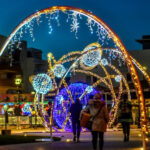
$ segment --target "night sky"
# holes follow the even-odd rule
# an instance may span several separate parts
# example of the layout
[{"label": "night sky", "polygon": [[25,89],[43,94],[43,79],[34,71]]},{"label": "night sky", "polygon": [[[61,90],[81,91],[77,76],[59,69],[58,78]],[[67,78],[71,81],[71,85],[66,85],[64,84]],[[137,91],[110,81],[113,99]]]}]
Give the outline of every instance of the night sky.
[{"label": "night sky", "polygon": [[[128,50],[132,50],[141,49],[141,45],[134,41],[137,39],[141,39],[143,35],[150,35],[150,10],[149,12],[150,0],[113,0],[115,1],[109,0],[0,0],[0,34],[7,36],[11,33],[14,28],[24,19],[30,15],[38,10],[46,8],[53,6],[59,5],[79,7],[86,10],[89,10],[96,15],[102,19],[121,39]],[[34,42],[29,38],[25,39],[28,41],[28,47],[33,47],[44,50],[44,58],[48,51],[52,51],[56,57],[59,57],[65,53],[69,51],[76,50],[82,50],[84,47],[92,42],[95,42],[95,39],[91,37],[89,41],[86,38],[90,36],[85,29],[81,29],[81,34],[79,31],[79,39],[76,40],[73,36],[73,33],[69,33],[69,30],[66,29],[66,26],[61,24],[62,28],[60,29],[56,28],[51,35],[48,35],[47,27],[43,26],[44,28],[35,30],[35,35],[37,35],[38,39]]]}]

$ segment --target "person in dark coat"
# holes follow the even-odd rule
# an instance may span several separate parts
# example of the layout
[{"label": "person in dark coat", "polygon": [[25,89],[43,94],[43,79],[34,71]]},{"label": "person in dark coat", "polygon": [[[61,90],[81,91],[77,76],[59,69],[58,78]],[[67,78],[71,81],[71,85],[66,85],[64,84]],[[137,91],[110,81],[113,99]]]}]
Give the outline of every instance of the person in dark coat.
[{"label": "person in dark coat", "polygon": [[118,114],[119,112],[118,117],[118,123],[119,121],[122,125],[124,137],[124,142],[129,141],[130,131],[130,125],[132,122],[132,106],[131,102],[127,100],[127,97],[128,96],[124,95],[122,100],[120,102],[118,107],[119,109]]},{"label": "person in dark coat", "polygon": [[79,99],[76,99],[75,103],[72,103],[70,109],[71,116],[72,120],[72,128],[74,137],[73,138],[74,143],[75,141],[79,142],[80,134],[81,127],[80,126],[80,122],[79,117],[80,119],[80,113],[82,109],[82,104],[81,104]]}]

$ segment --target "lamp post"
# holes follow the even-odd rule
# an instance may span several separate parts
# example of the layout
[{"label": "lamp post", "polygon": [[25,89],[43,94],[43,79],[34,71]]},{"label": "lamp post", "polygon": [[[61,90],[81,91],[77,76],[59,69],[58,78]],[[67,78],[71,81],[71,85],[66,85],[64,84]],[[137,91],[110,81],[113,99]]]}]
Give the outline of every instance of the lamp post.
[{"label": "lamp post", "polygon": [[20,75],[17,75],[15,79],[15,84],[17,87],[18,97],[17,101],[18,103],[20,99],[19,96],[19,89],[22,82],[22,79]]},{"label": "lamp post", "polygon": [[[17,106],[20,101],[20,91],[19,93],[20,86],[22,82],[22,79],[20,75],[17,75],[15,79],[15,84],[17,87],[18,98],[17,99]],[[16,113],[17,116],[17,129],[19,129],[19,123],[20,109],[20,103],[18,107],[17,108],[17,112],[16,110],[17,114]]]}]

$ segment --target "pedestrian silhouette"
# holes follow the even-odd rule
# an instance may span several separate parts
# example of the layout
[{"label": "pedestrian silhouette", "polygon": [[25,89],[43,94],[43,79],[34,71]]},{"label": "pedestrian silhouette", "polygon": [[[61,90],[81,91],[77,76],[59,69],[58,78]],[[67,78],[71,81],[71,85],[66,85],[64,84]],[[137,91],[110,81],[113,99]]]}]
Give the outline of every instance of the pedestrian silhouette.
[{"label": "pedestrian silhouette", "polygon": [[119,110],[118,108],[118,123],[119,121],[122,125],[124,137],[124,142],[129,141],[130,131],[130,125],[132,122],[132,106],[131,102],[127,100],[127,95],[123,95],[123,97],[118,106]]},{"label": "pedestrian silhouette", "polygon": [[82,104],[81,104],[79,99],[76,99],[75,103],[72,103],[70,109],[71,116],[72,122],[72,128],[73,134],[74,138],[73,136],[73,141],[76,142],[76,141],[79,142],[80,134],[80,129],[81,131],[79,116],[80,118],[80,113],[82,109]]}]

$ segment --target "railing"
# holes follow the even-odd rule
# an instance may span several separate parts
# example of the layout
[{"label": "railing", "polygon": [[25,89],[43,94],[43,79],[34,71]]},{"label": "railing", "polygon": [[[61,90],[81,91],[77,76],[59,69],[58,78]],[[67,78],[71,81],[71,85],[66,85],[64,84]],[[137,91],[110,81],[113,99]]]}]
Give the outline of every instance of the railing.
[{"label": "railing", "polygon": [[[38,125],[42,126],[42,123],[40,117],[34,116],[9,116],[8,119],[8,124],[6,125],[10,126],[14,126],[21,125],[21,126],[26,125],[35,126],[33,125]],[[4,126],[5,124],[5,116],[4,115],[0,115],[0,126]]]}]

